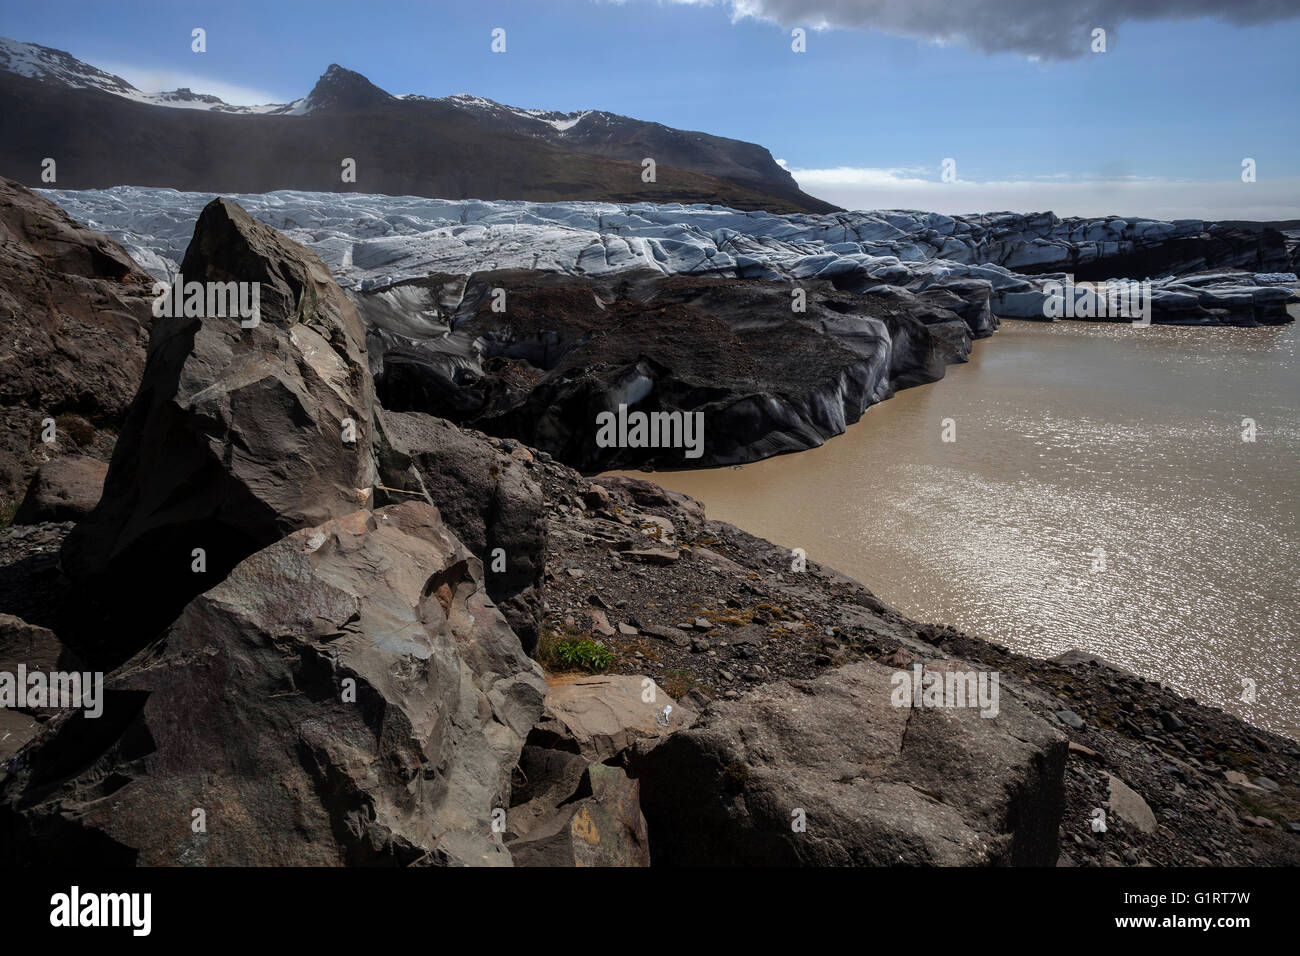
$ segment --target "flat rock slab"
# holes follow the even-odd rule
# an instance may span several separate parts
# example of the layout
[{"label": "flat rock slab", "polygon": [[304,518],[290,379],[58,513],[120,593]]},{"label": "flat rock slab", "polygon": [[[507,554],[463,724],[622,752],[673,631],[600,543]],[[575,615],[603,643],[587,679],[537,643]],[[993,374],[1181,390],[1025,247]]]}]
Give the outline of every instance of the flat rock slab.
[{"label": "flat rock slab", "polygon": [[[637,675],[613,675],[587,678],[551,687],[546,694],[544,716],[528,739],[530,744],[544,741],[551,747],[578,752],[590,762],[603,762],[619,756],[635,745],[640,749],[647,749],[676,731],[691,726],[697,716],[693,709],[674,700],[648,677]],[[665,718],[665,706],[672,709]]]},{"label": "flat rock slab", "polygon": [[[858,663],[815,680],[766,684],[743,699],[712,704],[695,727],[676,733],[634,763],[656,864],[677,865],[1054,865],[1059,855],[1058,832],[1065,804],[1064,775],[1067,747],[1063,734],[1003,692],[996,717],[981,717],[978,708],[913,708],[891,704],[895,670],[875,663]],[[944,669],[969,666],[949,661],[934,666]]]}]

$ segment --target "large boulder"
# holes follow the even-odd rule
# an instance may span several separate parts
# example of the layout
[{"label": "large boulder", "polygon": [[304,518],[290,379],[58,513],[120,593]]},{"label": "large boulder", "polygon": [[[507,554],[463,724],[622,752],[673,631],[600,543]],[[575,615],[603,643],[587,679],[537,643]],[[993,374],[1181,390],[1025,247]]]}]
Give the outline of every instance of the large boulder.
[{"label": "large boulder", "polygon": [[0,503],[20,499],[38,465],[52,457],[77,453],[107,457],[140,381],[151,320],[151,280],[114,240],[79,226],[56,204],[0,176]]},{"label": "large boulder", "polygon": [[500,442],[467,432],[442,419],[423,414],[382,411],[381,426],[392,448],[409,460],[421,480],[421,486],[462,541],[484,563],[488,594],[496,601],[529,652],[535,650],[540,634],[540,591],[544,574],[547,534],[544,499],[540,486],[528,474],[525,462],[500,449]]},{"label": "large boulder", "polygon": [[61,556],[66,573],[102,608],[116,645],[104,653],[125,656],[156,634],[195,595],[212,586],[243,558],[298,528],[311,527],[369,504],[376,476],[371,444],[373,385],[368,371],[363,328],[356,311],[315,254],[248,216],[238,205],[219,198],[203,209],[182,265],[184,283],[258,283],[261,312],[256,326],[238,316],[170,316],[156,319],[143,380],[115,450],[100,503],[67,539]]},{"label": "large boulder", "polygon": [[[673,734],[634,764],[656,865],[978,865],[1001,864],[1054,865],[1058,855],[1058,831],[1064,808],[1065,737],[1002,690],[997,716],[981,717],[979,709],[893,706],[893,669],[871,662],[849,665],[817,680],[766,684],[739,701],[714,703],[695,727]],[[966,668],[956,662],[937,662],[937,669]]]},{"label": "large boulder", "polygon": [[45,522],[76,521],[88,515],[100,500],[108,467],[107,463],[88,456],[74,456],[51,459],[39,468],[13,518],[13,524],[35,524]]},{"label": "large boulder", "polygon": [[23,766],[0,784],[0,864],[39,859],[48,863],[172,865],[509,864],[510,856],[493,827],[494,811],[508,806],[510,782],[525,736],[541,712],[546,683],[484,591],[481,566],[427,503],[412,502],[353,514],[293,534],[241,562],[220,585],[193,600],[160,639],[107,679],[103,716],[61,715],[21,754]]}]

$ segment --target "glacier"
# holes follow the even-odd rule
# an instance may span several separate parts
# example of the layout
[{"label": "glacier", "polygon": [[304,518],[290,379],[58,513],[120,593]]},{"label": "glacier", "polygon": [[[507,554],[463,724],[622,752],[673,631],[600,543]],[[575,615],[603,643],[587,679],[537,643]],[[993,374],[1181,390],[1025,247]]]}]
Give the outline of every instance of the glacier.
[{"label": "glacier", "polygon": [[[1062,219],[1051,213],[954,216],[911,210],[884,210],[821,214],[777,214],[701,204],[444,200],[417,197],[285,190],[228,196],[254,216],[317,252],[343,288],[362,293],[424,276],[510,269],[593,276],[648,269],[666,274],[783,280],[826,279],[843,290],[861,292],[892,285],[915,293],[956,280],[985,280],[992,286],[990,309],[1000,316],[1043,319],[1044,283],[1111,260],[1130,266],[1146,252],[1176,251],[1155,260],[1169,271],[1158,275],[1113,275],[1106,278],[1153,281],[1156,321],[1207,324],[1287,321],[1286,306],[1297,299],[1285,254],[1253,270],[1261,255],[1249,241],[1229,249],[1228,232],[1200,220],[1158,221],[1138,218]],[[175,276],[201,209],[216,195],[161,188],[123,186],[97,190],[40,189],[78,221],[115,239],[150,273],[163,282]]]}]

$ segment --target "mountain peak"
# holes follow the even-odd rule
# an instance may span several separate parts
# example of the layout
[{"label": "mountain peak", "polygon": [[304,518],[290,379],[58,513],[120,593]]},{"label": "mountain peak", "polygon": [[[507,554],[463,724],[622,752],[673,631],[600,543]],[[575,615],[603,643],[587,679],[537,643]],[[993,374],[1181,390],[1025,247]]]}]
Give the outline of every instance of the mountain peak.
[{"label": "mountain peak", "polygon": [[395,99],[390,94],[373,84],[361,74],[332,62],[321,76],[307,98],[304,111],[310,112],[322,109],[363,109]]}]

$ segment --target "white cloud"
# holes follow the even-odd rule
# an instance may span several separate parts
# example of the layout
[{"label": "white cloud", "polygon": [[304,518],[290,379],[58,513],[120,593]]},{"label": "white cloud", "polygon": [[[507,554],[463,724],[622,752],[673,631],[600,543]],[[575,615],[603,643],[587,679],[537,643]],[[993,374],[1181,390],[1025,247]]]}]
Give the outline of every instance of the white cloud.
[{"label": "white cloud", "polygon": [[1136,177],[1097,179],[1083,177],[1063,178],[1059,174],[1039,179],[979,182],[959,180],[952,183],[941,182],[935,170],[921,177],[922,169],[845,167],[806,169],[787,167],[804,192],[849,209],[905,208],[956,214],[1007,210],[1024,213],[1050,210],[1062,216],[1132,215],[1164,219],[1187,218],[1272,220],[1300,218],[1300,178],[1292,177],[1246,183],[1233,179],[1207,181]]},{"label": "white cloud", "polygon": [[98,68],[121,77],[145,93],[157,93],[185,87],[197,94],[213,94],[231,105],[258,105],[289,102],[294,97],[282,97],[270,92],[208,78],[187,72],[139,67],[120,64],[96,63]]}]

